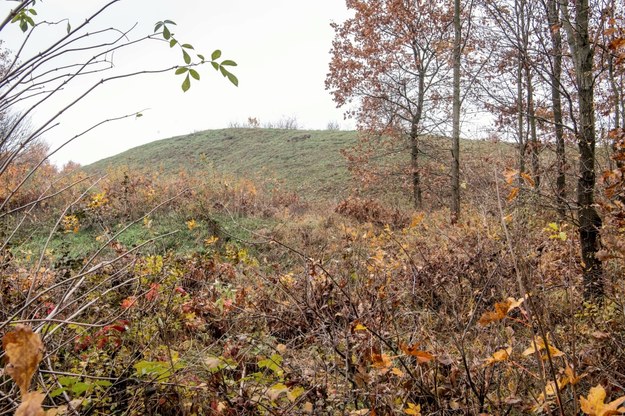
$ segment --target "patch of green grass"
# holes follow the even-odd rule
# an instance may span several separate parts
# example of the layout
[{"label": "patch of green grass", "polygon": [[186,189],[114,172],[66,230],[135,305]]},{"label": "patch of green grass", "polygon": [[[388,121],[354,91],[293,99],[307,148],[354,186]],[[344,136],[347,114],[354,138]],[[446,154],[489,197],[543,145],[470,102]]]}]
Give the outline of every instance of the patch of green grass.
[{"label": "patch of green grass", "polygon": [[115,156],[97,162],[85,168],[90,171],[101,171],[123,167],[145,171],[160,170],[164,173],[177,173],[184,169],[191,171],[214,171],[242,178],[272,180],[282,184],[287,189],[293,191],[308,199],[324,198],[343,195],[347,192],[351,178],[345,160],[341,154],[341,150],[353,146],[357,140],[357,133],[353,131],[313,131],[270,129],[224,129],[206,131],[153,142],[134,148]]}]

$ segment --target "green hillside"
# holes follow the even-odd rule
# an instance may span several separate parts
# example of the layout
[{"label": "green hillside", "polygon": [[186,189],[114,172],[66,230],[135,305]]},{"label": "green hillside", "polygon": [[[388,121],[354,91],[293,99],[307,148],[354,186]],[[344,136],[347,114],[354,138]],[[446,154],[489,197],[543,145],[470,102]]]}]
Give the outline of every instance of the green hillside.
[{"label": "green hillside", "polygon": [[88,170],[104,171],[109,168],[127,166],[132,169],[149,170],[157,169],[167,173],[176,173],[183,169],[191,171],[214,169],[216,172],[248,178],[274,179],[283,183],[288,188],[303,194],[309,193],[320,196],[334,194],[348,186],[349,174],[341,150],[353,145],[357,139],[357,133],[353,131],[313,131],[268,129],[224,129],[205,131],[153,142],[133,148],[120,154],[102,160],[88,166]]}]

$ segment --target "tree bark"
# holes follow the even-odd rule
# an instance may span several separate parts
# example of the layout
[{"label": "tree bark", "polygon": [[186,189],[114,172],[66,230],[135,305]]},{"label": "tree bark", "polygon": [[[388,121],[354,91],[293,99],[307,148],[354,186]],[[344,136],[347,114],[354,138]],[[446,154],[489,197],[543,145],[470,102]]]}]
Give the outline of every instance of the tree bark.
[{"label": "tree bark", "polygon": [[556,202],[558,214],[563,219],[566,213],[566,160],[564,138],[564,131],[561,92],[562,60],[562,38],[560,30],[557,0],[548,0],[547,5],[547,11],[549,30],[551,35],[552,51],[552,70],[550,73],[551,93],[554,121],[554,126],[556,142]]},{"label": "tree bark", "polygon": [[523,68],[521,52],[518,53],[517,74],[517,127],[518,131],[519,159],[519,173],[525,173],[525,154],[526,146],[524,128],[523,93]]},{"label": "tree bark", "polygon": [[460,112],[461,108],[460,95],[460,76],[461,54],[461,40],[460,0],[454,0],[454,38],[453,61],[453,83],[452,136],[452,165],[451,169],[452,179],[451,187],[452,191],[451,202],[451,222],[455,223],[459,220],[461,211],[460,204]]},{"label": "tree bark", "polygon": [[531,145],[531,166],[535,189],[537,192],[540,185],[540,171],[539,152],[540,144],[537,136],[534,97],[532,74],[528,64],[526,62],[525,70],[527,93],[527,116],[528,120]]},{"label": "tree bark", "polygon": [[594,100],[593,50],[589,35],[589,5],[588,0],[575,0],[575,21],[571,22],[567,3],[562,1],[563,18],[572,55],[578,92],[579,120],[577,132],[577,139],[580,158],[579,163],[579,174],[577,192],[578,216],[584,287],[584,295],[586,299],[601,299],[604,294],[602,262],[596,256],[599,246],[602,222],[594,206],[595,168],[595,146],[596,142]]}]

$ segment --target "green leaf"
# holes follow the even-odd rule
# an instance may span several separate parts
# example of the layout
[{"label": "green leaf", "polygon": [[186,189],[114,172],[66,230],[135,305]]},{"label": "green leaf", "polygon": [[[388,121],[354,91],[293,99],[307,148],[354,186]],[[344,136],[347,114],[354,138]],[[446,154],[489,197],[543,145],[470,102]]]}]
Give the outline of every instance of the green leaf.
[{"label": "green leaf", "polygon": [[165,26],[163,30],[163,35],[164,39],[169,40],[171,37],[171,33],[167,27]]},{"label": "green leaf", "polygon": [[180,46],[182,46],[182,48],[190,49],[194,49],[194,47],[192,45],[188,44],[184,44]]},{"label": "green leaf", "polygon": [[29,12],[33,15],[37,15],[37,14],[36,10],[31,8],[30,10],[29,8]]},{"label": "green leaf", "polygon": [[93,385],[91,384],[86,383],[82,382],[78,382],[71,387],[71,391],[76,394],[80,394],[85,392],[91,389]]},{"label": "green leaf", "polygon": [[15,23],[16,22],[22,18],[21,14],[17,14],[11,21],[11,23]]},{"label": "green leaf", "polygon": [[20,23],[20,30],[21,28],[22,32],[26,32],[28,29],[28,25],[26,21],[24,20],[23,19]]},{"label": "green leaf", "polygon": [[175,71],[176,76],[177,75],[179,75],[184,73],[188,71],[188,68],[186,67],[181,67],[179,68]]},{"label": "green leaf", "polygon": [[112,386],[112,383],[110,381],[106,380],[96,380],[94,384],[98,386],[104,387],[108,387]]},{"label": "green leaf", "polygon": [[190,79],[188,73],[183,83],[182,84],[182,88],[183,92],[185,92],[189,90],[191,85]]},{"label": "green leaf", "polygon": [[220,65],[219,69],[221,73],[224,77],[228,77],[227,76],[229,72],[225,67],[221,66]]},{"label": "green leaf", "polygon": [[170,48],[172,48],[178,43],[176,39],[172,38],[170,41],[169,46],[170,44]]},{"label": "green leaf", "polygon": [[225,60],[220,64],[223,66],[237,66],[236,62],[231,60]]},{"label": "green leaf", "polygon": [[238,79],[234,74],[230,73],[229,72],[227,76],[229,80],[233,85],[234,85],[238,87],[238,83],[239,83]]},{"label": "green leaf", "polygon": [[158,24],[157,22],[154,29],[154,33],[158,32],[163,25],[163,23],[162,22],[158,22]]},{"label": "green leaf", "polygon": [[220,50],[216,50],[212,53],[211,58],[213,60],[219,59],[222,53]]},{"label": "green leaf", "polygon": [[191,62],[191,58],[189,54],[184,50],[183,51],[183,57],[184,61],[186,64],[190,64]]},{"label": "green leaf", "polygon": [[67,390],[67,388],[63,388],[58,388],[54,390],[50,393],[50,397],[53,398],[58,396]]},{"label": "green leaf", "polygon": [[58,382],[63,386],[70,386],[76,383],[79,380],[75,377],[71,376],[64,376],[58,378]]},{"label": "green leaf", "polygon": [[211,64],[215,70],[219,70],[220,67],[218,63],[214,62],[211,62]]},{"label": "green leaf", "polygon": [[204,55],[200,54],[197,54],[197,57],[203,61],[205,61],[205,59]]},{"label": "green leaf", "polygon": [[168,20],[166,20],[162,23],[166,24],[177,25],[174,21]]},{"label": "green leaf", "polygon": [[68,34],[71,32],[71,26],[69,22],[68,21],[66,29]]},{"label": "green leaf", "polygon": [[143,114],[141,113],[137,113],[135,116],[135,118],[138,118],[143,117]]},{"label": "green leaf", "polygon": [[29,16],[24,16],[24,18],[31,26],[35,26],[35,23],[33,19]]},{"label": "green leaf", "polygon": [[200,76],[198,72],[197,71],[193,69],[189,69],[189,74],[190,72],[191,77],[197,80],[200,80]]}]

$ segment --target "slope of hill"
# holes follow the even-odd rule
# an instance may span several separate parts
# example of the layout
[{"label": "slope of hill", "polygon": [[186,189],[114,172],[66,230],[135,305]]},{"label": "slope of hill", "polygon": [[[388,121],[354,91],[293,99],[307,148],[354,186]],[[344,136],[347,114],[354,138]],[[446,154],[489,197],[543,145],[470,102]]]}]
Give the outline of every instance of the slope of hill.
[{"label": "slope of hill", "polygon": [[176,173],[183,169],[194,171],[211,168],[220,173],[255,179],[259,178],[276,180],[298,193],[324,196],[336,194],[348,186],[349,174],[340,150],[354,145],[357,139],[357,133],[353,131],[312,131],[269,129],[224,129],[205,131],[153,142],[133,148],[118,155],[104,159],[86,167],[90,171],[94,170],[98,171],[125,166],[144,171],[157,169],[167,173]]}]

